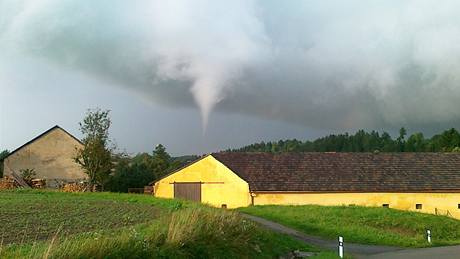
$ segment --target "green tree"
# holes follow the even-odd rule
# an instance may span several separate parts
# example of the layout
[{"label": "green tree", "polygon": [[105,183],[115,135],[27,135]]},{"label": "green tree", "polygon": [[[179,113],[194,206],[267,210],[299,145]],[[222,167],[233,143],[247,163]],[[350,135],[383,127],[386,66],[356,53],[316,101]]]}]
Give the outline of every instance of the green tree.
[{"label": "green tree", "polygon": [[145,153],[140,153],[133,157],[124,156],[117,159],[117,160],[114,172],[111,176],[107,184],[107,189],[116,192],[127,192],[129,188],[140,188],[150,183],[155,181],[186,163],[196,159],[196,157],[184,157],[175,159],[170,156],[163,145],[159,144],[151,154]]},{"label": "green tree", "polygon": [[392,152],[396,151],[396,144],[395,142],[387,132],[383,132],[381,136],[382,146],[382,150],[380,151],[387,152]]},{"label": "green tree", "polygon": [[399,149],[398,151],[400,152],[404,152],[405,138],[405,137],[407,133],[406,129],[403,126],[399,131],[399,137],[397,138],[397,142]]},{"label": "green tree", "polygon": [[441,148],[441,151],[445,152],[449,152],[453,151],[456,147],[460,147],[460,134],[456,129],[452,128],[451,129],[444,131],[440,136],[439,140]]},{"label": "green tree", "polygon": [[162,177],[170,172],[180,166],[180,163],[177,161],[173,161],[171,157],[164,146],[160,144],[155,147],[152,157],[153,163],[153,171],[155,175],[155,178],[158,179]]},{"label": "green tree", "polygon": [[154,173],[152,171],[149,167],[149,162],[143,160],[135,162],[133,161],[136,159],[127,157],[125,158],[119,159],[114,169],[114,173],[107,182],[106,186],[107,190],[114,192],[127,192],[129,188],[141,188],[147,185],[155,179]]},{"label": "green tree", "polygon": [[3,164],[4,160],[10,153],[8,150],[2,150],[4,151],[0,152],[0,178],[3,177],[3,172],[4,168]]},{"label": "green tree", "polygon": [[423,133],[415,133],[409,137],[405,143],[404,150],[406,152],[423,152],[427,150],[427,144],[425,139]]},{"label": "green tree", "polygon": [[80,130],[84,136],[82,141],[83,145],[83,149],[78,149],[74,161],[81,166],[84,171],[88,176],[89,183],[92,190],[93,190],[95,185],[99,185],[103,188],[110,175],[112,167],[112,152],[114,148],[109,146],[111,145],[109,134],[109,129],[111,125],[110,112],[109,110],[93,109],[95,110],[88,110],[85,117],[80,124]]}]

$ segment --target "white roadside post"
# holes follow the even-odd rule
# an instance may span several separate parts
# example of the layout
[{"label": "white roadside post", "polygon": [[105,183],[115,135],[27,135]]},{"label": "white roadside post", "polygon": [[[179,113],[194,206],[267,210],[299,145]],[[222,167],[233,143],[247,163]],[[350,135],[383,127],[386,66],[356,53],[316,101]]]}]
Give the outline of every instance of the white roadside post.
[{"label": "white roadside post", "polygon": [[431,242],[431,231],[429,230],[425,231],[427,232],[427,240],[430,244]]},{"label": "white roadside post", "polygon": [[338,249],[339,257],[342,258],[343,258],[344,249],[343,244],[343,238],[344,237],[340,236],[338,238]]}]

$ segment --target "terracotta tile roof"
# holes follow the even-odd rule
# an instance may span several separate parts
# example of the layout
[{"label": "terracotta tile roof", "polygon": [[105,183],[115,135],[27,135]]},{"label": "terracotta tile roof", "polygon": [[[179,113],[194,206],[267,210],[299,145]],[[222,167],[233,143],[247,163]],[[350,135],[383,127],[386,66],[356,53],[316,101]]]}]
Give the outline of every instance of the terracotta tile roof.
[{"label": "terracotta tile roof", "polygon": [[251,191],[262,191],[341,192],[412,192],[435,191],[460,191],[460,153],[327,153],[285,153],[281,154],[259,153],[216,153],[211,155],[249,183]]}]

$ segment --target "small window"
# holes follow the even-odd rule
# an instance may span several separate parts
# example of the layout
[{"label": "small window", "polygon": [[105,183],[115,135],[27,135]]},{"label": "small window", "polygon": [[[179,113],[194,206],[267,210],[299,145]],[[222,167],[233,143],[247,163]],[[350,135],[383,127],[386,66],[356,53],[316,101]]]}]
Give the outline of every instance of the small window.
[{"label": "small window", "polygon": [[389,204],[382,204],[382,207],[387,208],[389,208]]},{"label": "small window", "polygon": [[458,209],[460,209],[460,204],[458,204]]},{"label": "small window", "polygon": [[227,204],[223,204],[222,203],[221,208],[226,209],[227,209]]},{"label": "small window", "polygon": [[416,204],[416,209],[418,210],[422,209],[422,204]]}]

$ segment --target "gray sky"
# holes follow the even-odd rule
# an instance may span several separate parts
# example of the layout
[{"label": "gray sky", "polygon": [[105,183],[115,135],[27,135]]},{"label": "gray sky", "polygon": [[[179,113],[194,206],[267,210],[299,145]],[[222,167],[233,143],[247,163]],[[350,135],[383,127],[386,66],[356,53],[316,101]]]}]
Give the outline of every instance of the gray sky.
[{"label": "gray sky", "polygon": [[78,124],[87,108],[98,107],[112,109],[113,123],[112,134],[120,148],[132,152],[150,151],[157,143],[163,143],[174,154],[204,153],[264,140],[276,140],[282,138],[312,138],[335,132],[352,131],[360,128],[393,131],[402,126],[429,134],[448,127],[458,127],[460,119],[460,72],[460,1],[242,1],[197,1],[37,0],[0,0],[0,148],[13,149],[57,123],[78,136]]}]

